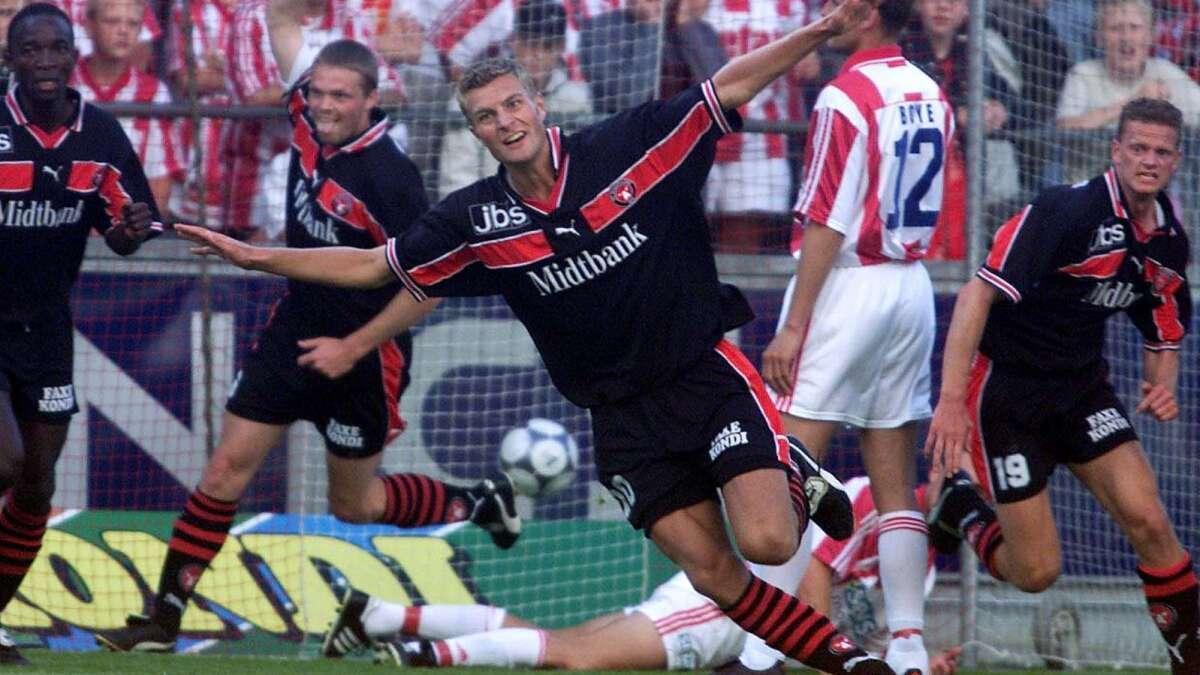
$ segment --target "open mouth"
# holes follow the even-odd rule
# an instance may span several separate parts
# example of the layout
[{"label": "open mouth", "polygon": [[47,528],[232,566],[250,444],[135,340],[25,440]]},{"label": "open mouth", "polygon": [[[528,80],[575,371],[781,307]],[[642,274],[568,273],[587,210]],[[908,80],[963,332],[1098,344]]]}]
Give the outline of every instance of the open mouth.
[{"label": "open mouth", "polygon": [[518,143],[525,138],[527,132],[521,131],[506,136],[502,141],[503,144],[507,146],[513,145]]},{"label": "open mouth", "polygon": [[35,90],[43,92],[53,92],[58,90],[61,85],[60,81],[56,79],[39,79],[34,81],[33,85]]}]

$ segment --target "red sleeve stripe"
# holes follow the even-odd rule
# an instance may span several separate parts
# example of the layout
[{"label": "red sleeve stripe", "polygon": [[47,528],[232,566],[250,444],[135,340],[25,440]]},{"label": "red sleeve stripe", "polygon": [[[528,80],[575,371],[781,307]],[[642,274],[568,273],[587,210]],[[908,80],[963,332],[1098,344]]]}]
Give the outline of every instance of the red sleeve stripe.
[{"label": "red sleeve stripe", "polygon": [[393,272],[400,280],[417,301],[424,301],[428,297],[420,287],[404,269],[400,263],[395,249],[396,243],[394,238],[388,240],[385,250],[386,261]]},{"label": "red sleeve stripe", "polygon": [[103,179],[103,173],[107,168],[107,164],[87,161],[74,161],[66,182],[67,189],[74,192],[91,193],[97,191]]},{"label": "red sleeve stripe", "polygon": [[711,79],[703,81],[701,86],[702,92],[707,103],[713,120],[715,121],[723,134],[727,134],[732,133],[733,129],[725,115],[713,83]]},{"label": "red sleeve stripe", "polygon": [[1107,188],[1114,214],[1119,218],[1128,218],[1127,214],[1125,210],[1121,199],[1119,187],[1114,169],[1111,168],[1104,173],[1105,184]]},{"label": "red sleeve stripe", "polygon": [[120,181],[122,175],[118,168],[106,164],[107,170],[103,172],[99,188],[99,195],[105,203],[105,211],[109,218],[110,223],[114,226],[121,224],[124,205],[132,203],[132,199]]},{"label": "red sleeve stripe", "polygon": [[821,168],[828,149],[829,141],[829,132],[833,111],[828,108],[822,108],[814,111],[810,125],[811,130],[808,141],[808,164],[805,168],[805,183],[795,208],[796,216],[801,216],[809,207],[816,191],[816,185],[822,173]]},{"label": "red sleeve stripe", "polygon": [[1061,267],[1058,271],[1074,277],[1084,277],[1102,279],[1114,276],[1118,271],[1126,256],[1126,249],[1120,249],[1103,254],[1092,256],[1081,262]]},{"label": "red sleeve stripe", "polygon": [[485,242],[469,244],[475,256],[488,268],[497,269],[524,266],[552,257],[554,252],[544,232],[539,229],[517,235]]},{"label": "red sleeve stripe", "polygon": [[299,165],[305,177],[311,179],[314,173],[320,146],[306,117],[299,115],[293,127],[292,140],[292,147],[298,153]]},{"label": "red sleeve stripe", "polygon": [[1181,348],[1182,342],[1148,342],[1144,343],[1145,350],[1157,352],[1158,351],[1179,351]]},{"label": "red sleeve stripe", "polygon": [[1017,303],[1021,301],[1021,295],[1018,290],[1001,277],[989,269],[985,267],[980,269],[976,272],[976,276],[995,287],[1006,295],[1013,303]]},{"label": "red sleeve stripe", "polygon": [[1150,283],[1153,294],[1163,302],[1151,311],[1152,318],[1158,333],[1159,340],[1164,343],[1181,342],[1186,333],[1186,329],[1180,320],[1178,304],[1174,294],[1183,281],[1183,277],[1156,260],[1146,257],[1144,261],[1144,272]]},{"label": "red sleeve stripe", "polygon": [[422,287],[428,287],[451,278],[471,264],[479,261],[473,251],[464,243],[455,249],[431,261],[407,270],[408,274],[415,283]]},{"label": "red sleeve stripe", "polygon": [[986,265],[994,270],[1002,271],[1014,244],[1033,206],[1028,204],[1022,211],[1010,218],[1000,229],[997,233],[991,250],[986,260]]},{"label": "red sleeve stripe", "polygon": [[389,239],[384,229],[372,215],[365,204],[331,178],[327,178],[320,189],[317,196],[317,202],[325,212],[354,228],[368,232],[376,245],[383,245]]},{"label": "red sleeve stripe", "polygon": [[[664,178],[680,166],[713,123],[704,104],[698,102],[671,132],[647,152],[617,179],[581,208],[581,214],[594,232],[600,232],[619,217]],[[632,192],[629,199],[618,198],[616,190],[632,185]]]},{"label": "red sleeve stripe", "polygon": [[13,193],[30,191],[32,187],[34,176],[34,165],[32,161],[9,161],[0,163],[0,192],[8,192]]}]

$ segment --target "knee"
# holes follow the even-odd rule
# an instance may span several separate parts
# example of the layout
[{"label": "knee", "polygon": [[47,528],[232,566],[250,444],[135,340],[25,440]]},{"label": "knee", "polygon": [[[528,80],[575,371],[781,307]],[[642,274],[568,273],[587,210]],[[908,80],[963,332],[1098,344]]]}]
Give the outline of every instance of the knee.
[{"label": "knee", "polygon": [[348,498],[337,495],[329,495],[329,511],[337,519],[344,522],[354,524],[363,524],[373,522],[374,519],[361,498]]},{"label": "knee", "polygon": [[685,571],[689,581],[698,592],[714,601],[721,607],[730,606],[736,602],[744,589],[748,573],[742,562],[733,554],[725,558],[716,558],[693,566]]},{"label": "knee", "polygon": [[768,565],[781,565],[788,561],[796,551],[799,544],[799,531],[795,528],[764,526],[754,528],[749,532],[741,533],[737,538],[738,548],[745,559],[754,563]]},{"label": "knee", "polygon": [[1156,501],[1122,517],[1125,532],[1135,550],[1140,554],[1164,542],[1174,542],[1174,534],[1169,519],[1161,505]]},{"label": "knee", "polygon": [[1030,593],[1036,593],[1044,591],[1054,584],[1061,572],[1061,560],[1056,556],[1051,556],[1014,565],[1015,569],[1011,570],[1011,577],[1009,581],[1020,590]]},{"label": "knee", "polygon": [[[243,486],[248,482],[256,467],[256,463],[236,453],[222,452],[219,447],[207,464],[201,483],[201,488],[205,493],[215,497],[233,499],[239,497]],[[232,497],[228,496],[231,492],[236,493]]]}]

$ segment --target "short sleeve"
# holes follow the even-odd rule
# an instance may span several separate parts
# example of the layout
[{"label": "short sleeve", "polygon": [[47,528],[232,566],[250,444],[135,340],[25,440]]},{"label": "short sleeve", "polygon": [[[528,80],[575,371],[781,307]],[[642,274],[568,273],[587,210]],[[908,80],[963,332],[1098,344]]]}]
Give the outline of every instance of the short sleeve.
[{"label": "short sleeve", "polygon": [[1181,270],[1186,269],[1186,261],[1176,269],[1172,266],[1152,258],[1144,258],[1143,271],[1149,290],[1125,311],[1143,336],[1145,348],[1152,351],[1179,350],[1190,325],[1192,313],[1192,300],[1188,280]]},{"label": "short sleeve", "polygon": [[489,271],[478,259],[463,233],[458,229],[449,209],[443,202],[419,218],[405,231],[387,241],[386,246],[387,263],[393,272],[419,302],[431,297],[480,296],[499,294],[498,287]]},{"label": "short sleeve", "polygon": [[1061,192],[1053,191],[1045,194],[1013,216],[999,229],[984,264],[976,273],[978,277],[995,287],[1013,303],[1020,302],[1023,296],[1038,283],[1041,278],[1051,271],[1053,261],[1065,229],[1060,220],[1052,216],[1049,204],[1055,202],[1053,195],[1061,195]]},{"label": "short sleeve", "polygon": [[821,223],[845,235],[862,208],[866,186],[863,174],[867,167],[866,148],[866,137],[846,112],[830,101],[831,97],[841,93],[831,87],[826,89],[811,115],[808,137],[806,143],[804,181],[797,200],[796,212],[807,220]]}]

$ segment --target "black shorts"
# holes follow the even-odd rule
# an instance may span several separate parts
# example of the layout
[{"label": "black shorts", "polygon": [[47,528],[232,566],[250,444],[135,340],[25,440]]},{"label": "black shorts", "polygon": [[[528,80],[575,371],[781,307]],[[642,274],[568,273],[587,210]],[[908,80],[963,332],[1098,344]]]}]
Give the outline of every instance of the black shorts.
[{"label": "black shorts", "polygon": [[674,511],[708,499],[718,500],[717,489],[737,475],[760,468],[786,468],[787,447],[780,419],[756,370],[734,345],[724,340],[673,382],[650,392],[623,401],[591,409],[596,463],[600,481],[619,503],[633,527],[648,531],[656,520]]},{"label": "black shorts", "polygon": [[967,400],[973,423],[970,447],[974,468],[984,487],[998,503],[1012,503],[1034,496],[1043,490],[1058,464],[1088,462],[1137,437],[1125,409],[1109,381],[1106,365],[1071,374],[1030,372],[997,365],[980,354],[973,365]]},{"label": "black shorts", "polygon": [[32,324],[0,322],[0,391],[8,392],[12,400],[14,414],[18,419],[33,420],[50,424],[65,424],[79,410],[73,385],[73,325],[65,311],[61,317]]},{"label": "black shorts", "polygon": [[327,450],[337,457],[360,458],[375,455],[405,427],[399,409],[399,398],[408,382],[408,366],[411,356],[411,337],[406,333],[362,358],[349,373],[334,381],[296,363],[302,352],[296,341],[312,336],[312,331],[299,329],[297,321],[276,314],[263,330],[236,378],[226,409],[237,416],[263,424],[286,425],[299,420],[312,422],[324,438]]}]

